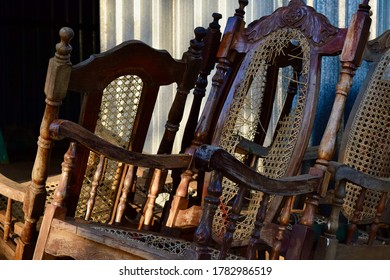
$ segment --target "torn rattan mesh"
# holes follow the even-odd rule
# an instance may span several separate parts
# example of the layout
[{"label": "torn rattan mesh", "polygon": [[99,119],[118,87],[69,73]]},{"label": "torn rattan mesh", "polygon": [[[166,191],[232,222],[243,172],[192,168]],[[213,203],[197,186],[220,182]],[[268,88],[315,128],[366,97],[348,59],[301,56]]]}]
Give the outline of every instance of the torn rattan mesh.
[{"label": "torn rattan mesh", "polygon": [[[269,128],[267,134],[273,139],[268,156],[259,162],[257,170],[270,178],[276,178],[284,175],[289,164],[292,152],[294,148],[302,119],[303,109],[306,99],[308,70],[310,62],[310,47],[308,41],[301,32],[295,29],[285,28],[274,32],[267,36],[259,47],[251,53],[247,54],[251,56],[251,61],[243,77],[245,77],[236,91],[232,107],[222,132],[220,146],[233,154],[240,135],[250,140],[254,139],[259,120],[264,93],[266,67],[273,63],[273,59],[277,56],[292,42],[301,48],[302,66],[301,76],[297,82],[298,88],[291,112],[280,121],[276,138],[272,138],[274,128]],[[223,182],[223,193],[221,197],[221,202],[213,221],[213,238],[220,241],[223,236],[227,222],[226,218],[231,208],[230,206],[237,192],[237,188],[234,183],[225,178]],[[245,242],[251,235],[257,211],[262,197],[262,193],[252,192],[249,198],[249,203],[246,211],[237,225],[232,245]],[[283,68],[278,83],[281,87],[282,101],[286,95],[286,89],[290,79],[294,76],[289,73],[285,73]],[[279,120],[280,104],[277,109],[278,113],[272,116]],[[238,159],[241,155],[235,154]]]},{"label": "torn rattan mesh", "polygon": [[[114,144],[124,148],[128,148],[135,118],[142,91],[142,81],[138,76],[126,75],[118,78],[110,83],[105,89],[103,93],[99,117],[95,131],[97,135]],[[115,176],[119,167],[118,162],[106,159],[103,176],[98,187],[98,192],[91,217],[91,220],[99,222],[106,222],[110,217],[117,189],[115,182]],[[94,175],[99,161],[99,156],[91,151],[89,158],[84,180],[75,216],[81,218],[85,217],[86,207],[86,203],[89,197]]]},{"label": "torn rattan mesh", "polygon": [[[390,91],[390,49],[384,55],[376,67],[365,92],[355,116],[351,127],[344,157],[344,163],[368,174],[381,177],[390,177]],[[359,218],[359,223],[368,223],[372,221],[375,216],[377,205],[382,194],[376,191],[367,190],[365,197],[364,206]],[[343,214],[349,219],[353,218],[356,202],[360,193],[361,187],[347,182],[346,189],[346,196],[343,206]]]}]

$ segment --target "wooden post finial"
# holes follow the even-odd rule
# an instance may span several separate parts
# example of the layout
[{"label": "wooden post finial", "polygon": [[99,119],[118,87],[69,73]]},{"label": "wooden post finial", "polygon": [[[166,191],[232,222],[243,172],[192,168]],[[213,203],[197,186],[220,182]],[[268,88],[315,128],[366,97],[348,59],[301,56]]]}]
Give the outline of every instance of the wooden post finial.
[{"label": "wooden post finial", "polygon": [[195,37],[195,41],[193,40],[191,40],[191,47],[197,50],[197,51],[203,48],[204,44],[203,39],[206,35],[207,33],[206,29],[202,27],[196,27],[194,31]]},{"label": "wooden post finial", "polygon": [[222,17],[223,16],[219,13],[213,13],[212,15],[213,19],[213,23],[212,21],[209,25],[209,27],[213,29],[217,29],[219,30],[221,26],[220,27],[219,21]]},{"label": "wooden post finial", "polygon": [[72,52],[72,48],[70,44],[70,40],[73,38],[74,34],[73,30],[68,27],[64,27],[60,29],[59,34],[61,41],[57,44],[56,45],[56,57],[60,59],[68,59],[68,55],[69,57],[71,50]]},{"label": "wooden post finial", "polygon": [[249,3],[249,1],[247,0],[241,0],[237,1],[239,2],[239,7],[235,12],[235,16],[239,16],[239,17],[243,18],[245,14],[245,10],[244,9]]},{"label": "wooden post finial", "polygon": [[63,27],[59,32],[59,34],[61,41],[56,44],[56,51],[55,55],[49,62],[48,70],[46,78],[45,89],[45,93],[47,97],[46,102],[51,102],[52,105],[55,105],[52,102],[59,102],[58,107],[62,100],[66,95],[71,69],[70,54],[72,50],[70,43],[70,41],[73,37],[74,33],[72,29],[68,27]]}]

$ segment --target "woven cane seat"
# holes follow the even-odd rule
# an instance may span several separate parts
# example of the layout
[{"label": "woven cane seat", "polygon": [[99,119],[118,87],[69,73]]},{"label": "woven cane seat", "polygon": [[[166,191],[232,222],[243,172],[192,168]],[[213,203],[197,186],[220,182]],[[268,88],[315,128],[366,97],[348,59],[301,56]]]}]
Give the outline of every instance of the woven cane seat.
[{"label": "woven cane seat", "polygon": [[[91,228],[92,229],[100,232],[105,235],[115,237],[113,238],[121,240],[128,244],[135,244],[149,248],[149,250],[155,250],[163,255],[169,255],[168,259],[193,259],[192,253],[193,254],[192,250],[193,243],[191,242],[176,238],[172,238],[154,233],[149,233],[145,231],[129,230],[128,229],[124,230],[119,228],[112,228],[101,226],[96,226]],[[218,259],[219,251],[217,248],[208,247],[212,259]],[[228,260],[238,260],[243,258],[237,255],[229,254],[227,257]]]}]

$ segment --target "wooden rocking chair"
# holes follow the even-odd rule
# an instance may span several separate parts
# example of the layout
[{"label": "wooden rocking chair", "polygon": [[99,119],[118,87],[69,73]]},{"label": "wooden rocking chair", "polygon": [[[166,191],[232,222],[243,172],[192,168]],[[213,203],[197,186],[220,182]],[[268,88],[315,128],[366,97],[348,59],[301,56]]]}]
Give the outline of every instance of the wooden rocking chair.
[{"label": "wooden rocking chair", "polygon": [[[286,6],[278,9],[270,15],[261,18],[245,26],[242,17],[247,1],[239,1],[240,7],[234,17],[229,18],[219,49],[217,71],[209,98],[222,98],[226,101],[216,106],[219,117],[216,121],[205,121],[214,103],[208,102],[199,123],[192,146],[186,150],[190,153],[202,144],[210,143],[220,147],[269,178],[277,178],[296,175],[300,172],[301,162],[309,141],[314,120],[320,83],[322,57],[338,55],[342,50],[347,30],[332,26],[324,15],[320,14],[300,0],[293,0]],[[184,172],[172,204],[166,226],[172,231],[190,226],[196,227],[199,223],[202,211],[202,205],[188,206],[188,183],[196,173],[198,180],[198,191],[202,190],[205,197],[210,178],[207,174],[203,183],[204,173],[193,168]],[[249,242],[263,194],[256,191],[246,191],[241,195],[245,197],[246,213],[240,217],[232,241],[232,246],[246,246]],[[238,187],[234,182],[224,179],[222,185],[221,201],[213,221],[213,239],[221,244],[228,222],[226,217],[231,210],[231,205],[237,196]],[[266,222],[272,222],[279,210],[283,196],[272,196]],[[264,148],[258,149],[252,146],[251,141]]]},{"label": "wooden rocking chair", "polygon": [[[141,152],[143,147],[156,100],[161,86],[177,83],[178,87],[167,123],[167,130],[163,139],[165,145],[172,145],[181,120],[187,95],[194,86],[200,69],[201,59],[202,40],[206,33],[203,28],[195,29],[196,39],[192,40],[190,47],[181,60],[174,59],[165,51],[156,50],[141,42],[134,40],[128,41],[104,53],[92,56],[91,58],[72,67],[70,61],[71,46],[69,42],[73,36],[73,31],[67,27],[60,30],[61,43],[57,44],[55,57],[50,60],[45,88],[46,98],[46,108],[41,125],[37,154],[32,173],[32,182],[22,185],[0,176],[0,195],[7,197],[7,207],[0,216],[2,237],[1,246],[7,258],[24,259],[32,258],[37,237],[38,221],[43,215],[46,204],[48,208],[46,216],[53,212],[58,214],[59,209],[69,217],[77,217],[102,223],[109,222],[112,216],[118,219],[118,215],[122,215],[126,205],[127,191],[135,184],[137,168],[133,165],[126,165],[126,161],[117,163],[111,160],[110,156],[101,156],[81,146],[71,143],[63,165],[63,174],[55,186],[53,197],[47,197],[46,186],[50,154],[54,142],[49,128],[63,122],[65,127],[67,123],[58,120],[60,106],[68,91],[73,94],[78,93],[83,100],[78,124],[87,131],[95,134],[123,150],[123,155],[130,151]],[[188,160],[179,155],[168,161],[164,156],[155,164],[147,163],[146,167],[166,169],[188,166]],[[15,207],[23,206],[22,222],[15,219]],[[67,187],[67,200],[66,207],[61,203],[62,195],[61,187]],[[78,160],[67,166],[69,153]],[[68,175],[71,180],[67,181]]]},{"label": "wooden rocking chair", "polygon": [[347,123],[341,144],[338,162],[332,161],[328,163],[328,171],[335,183],[332,208],[324,234],[319,239],[314,257],[320,259],[390,259],[390,218],[382,216],[387,203],[390,190],[390,132],[389,128],[390,114],[390,31],[386,31],[383,35],[367,44],[365,55],[365,59],[373,63],[371,70],[355,102]]},{"label": "wooden rocking chair", "polygon": [[[280,254],[289,259],[304,258],[312,257],[313,236],[308,233],[306,226],[314,223],[307,217],[314,212],[312,206],[318,204],[318,196],[309,194],[304,216],[301,220],[301,224],[296,226],[290,234],[287,228],[290,221],[290,213],[292,206],[292,193],[307,192],[316,194],[324,177],[324,171],[317,166],[311,169],[310,174],[290,177],[282,177],[274,180],[271,176],[259,176],[252,166],[246,166],[233,157],[229,151],[220,147],[206,145],[197,150],[194,158],[198,168],[208,171],[215,170],[208,189],[209,196],[205,200],[203,216],[195,235],[198,243],[203,244],[204,252],[199,246],[200,254],[208,255],[207,244],[214,240],[221,244],[220,258],[224,259],[230,247],[248,245],[246,253],[248,258],[257,258],[261,244],[269,246],[271,250],[270,258],[277,259]],[[368,37],[370,23],[368,3],[364,1],[359,7],[359,11],[354,16],[348,31],[341,58],[343,66],[341,79],[337,87],[338,93],[330,120],[333,136],[336,136],[337,124],[342,112],[339,108],[344,104],[340,100],[341,95],[345,96],[348,92],[355,69],[359,66],[365,43]],[[238,153],[245,153],[250,156],[264,157],[263,165],[259,164],[261,173],[267,175],[264,171],[268,168],[273,170],[283,164],[282,157],[279,162],[272,162],[267,165],[271,151],[250,141],[238,139],[232,151]],[[253,203],[258,206],[254,212],[255,216],[255,221],[245,224],[245,220],[249,218],[251,208],[245,202],[248,193],[255,195],[260,189],[266,190],[263,195],[261,202]],[[270,199],[274,194],[285,198],[277,220],[270,219],[269,212],[274,216],[274,199]],[[230,195],[231,202],[224,202],[224,194],[226,187],[226,179],[233,180],[238,188],[237,192]],[[247,240],[239,238],[246,226],[249,230],[249,235]],[[335,144],[335,138],[326,138],[323,145]],[[280,145],[277,135],[273,140],[271,150],[276,145]],[[289,159],[294,165],[289,168],[299,167],[299,162]],[[284,133],[280,139],[287,140],[289,135]],[[224,143],[219,138],[215,138],[221,147]],[[222,121],[218,122],[225,126],[223,113],[221,115]],[[280,156],[289,154],[286,150]],[[330,134],[329,128],[325,137]],[[319,151],[324,152],[321,146]],[[301,149],[298,145],[295,149]],[[307,180],[307,184],[303,181]]]},{"label": "wooden rocking chair", "polygon": [[[69,138],[90,150],[129,165],[134,165],[158,169],[187,168],[191,173],[194,169],[192,154],[202,153],[202,149],[196,150],[199,139],[211,139],[210,131],[202,129],[213,127],[213,143],[222,143],[223,136],[233,138],[233,153],[238,145],[239,154],[248,150],[252,152],[244,162],[251,166],[250,161],[257,162],[252,147],[246,149],[243,135],[237,136],[243,126],[235,127],[237,116],[231,113],[236,110],[239,115],[248,116],[249,122],[245,127],[252,132],[246,137],[260,144],[265,144],[267,130],[271,130],[270,143],[278,143],[277,150],[284,151],[279,154],[287,155],[293,161],[288,161],[284,173],[267,180],[275,187],[272,194],[281,195],[293,195],[312,192],[319,184],[323,177],[314,175],[295,176],[306,148],[311,131],[316,104],[321,57],[325,55],[335,55],[341,52],[347,29],[338,29],[329,24],[323,15],[319,14],[299,0],[294,0],[286,7],[279,9],[269,16],[256,21],[244,29],[242,19],[247,1],[240,1],[240,7],[229,24],[221,43],[222,47],[218,53],[217,73],[214,79],[212,93],[201,116],[192,146],[184,154],[174,155],[147,155],[121,149],[101,139],[81,126],[68,121],[57,120],[50,124],[50,134],[53,139]],[[90,221],[80,222],[66,215],[65,203],[70,199],[66,194],[69,189],[70,174],[74,163],[76,143],[72,143],[64,158],[62,179],[52,204],[47,206],[34,256],[37,260],[49,255],[93,259],[105,258],[189,259],[215,258],[217,254],[221,258],[238,258],[228,254],[226,249],[233,243],[228,240],[225,247],[220,254],[212,245],[210,237],[212,232],[217,242],[221,240],[221,232],[227,230],[228,234],[232,233],[225,222],[219,223],[223,229],[219,231],[204,225],[204,221],[199,225],[194,242],[186,241],[149,232],[108,225],[97,224]],[[252,110],[247,105],[274,104],[275,90],[270,90],[271,94],[257,94],[256,89],[276,89],[279,68],[287,66],[291,67],[288,83],[291,89],[275,125],[277,133],[272,133],[269,123],[272,110]],[[270,188],[260,182],[267,177],[253,171],[249,174],[254,179],[240,182],[244,185],[252,187],[258,192],[270,193]],[[220,111],[218,123],[208,121],[206,126],[204,117],[211,114],[211,120]],[[206,200],[204,216],[210,217],[212,203]],[[234,245],[247,245],[250,240],[250,236],[238,240]],[[317,22],[320,31],[306,28],[309,22]],[[292,136],[293,148],[283,146],[284,140]],[[280,133],[289,127],[297,128],[297,133]],[[233,133],[221,129],[231,121]],[[251,101],[249,92],[258,97],[259,104]],[[247,228],[254,228],[256,211]],[[224,213],[218,217],[226,222],[229,213]],[[290,182],[288,191],[283,190],[285,181]],[[184,174],[183,181],[188,181],[192,175]],[[180,184],[177,194],[188,193],[186,188],[183,193]],[[295,118],[299,120],[297,124],[289,125]],[[181,205],[173,200],[172,206]],[[287,36],[282,40],[277,36],[282,35]],[[255,60],[259,53],[265,55]],[[241,199],[244,195],[232,195]],[[239,30],[237,34],[228,30]],[[231,161],[239,162],[231,156]],[[237,176],[227,176],[235,180]],[[268,75],[275,78],[265,79]],[[227,156],[231,153],[227,147]],[[275,203],[275,209],[281,203]],[[273,49],[271,43],[277,44]],[[213,194],[219,193],[210,189]],[[257,210],[259,203],[255,201]],[[224,202],[227,207],[230,202]],[[208,226],[211,219],[207,219]]]},{"label": "wooden rocking chair", "polygon": [[[363,1],[353,18],[346,37],[341,58],[343,68],[342,68],[340,81],[337,86],[337,93],[329,123],[319,150],[319,158],[315,166],[310,170],[310,174],[276,179],[259,176],[256,171],[241,163],[227,151],[215,146],[202,146],[196,153],[195,161],[198,167],[207,171],[215,170],[209,189],[209,195],[206,199],[201,223],[196,232],[196,239],[204,246],[199,249],[205,255],[209,252],[206,245],[210,240],[218,238],[215,233],[216,213],[222,209],[230,208],[231,215],[226,210],[221,214],[226,230],[221,232],[220,242],[222,247],[220,257],[225,258],[229,248],[236,245],[237,241],[235,234],[243,229],[243,220],[247,219],[249,206],[245,206],[245,197],[248,192],[252,193],[263,189],[263,197],[256,212],[255,222],[250,223],[251,229],[246,253],[248,258],[256,258],[260,257],[258,249],[264,244],[270,247],[271,254],[269,258],[276,259],[281,255],[288,259],[305,259],[313,256],[313,224],[315,209],[319,199],[318,195],[322,181],[326,179],[325,172],[327,164],[334,150],[337,132],[340,123],[346,96],[349,90],[354,72],[359,65],[368,36],[370,23],[368,1]],[[309,194],[300,224],[294,226],[291,232],[287,228],[290,221],[290,213],[292,206],[292,193],[298,194],[300,192]],[[236,183],[239,189],[232,198],[233,203],[220,206],[223,201],[224,181],[223,177],[230,179]],[[245,151],[250,155],[263,156],[264,152],[270,152],[262,147],[251,143],[240,141],[235,148],[240,152]],[[285,197],[277,220],[267,220],[268,211],[273,211],[271,196],[276,194]],[[274,138],[274,142],[279,138]]]}]

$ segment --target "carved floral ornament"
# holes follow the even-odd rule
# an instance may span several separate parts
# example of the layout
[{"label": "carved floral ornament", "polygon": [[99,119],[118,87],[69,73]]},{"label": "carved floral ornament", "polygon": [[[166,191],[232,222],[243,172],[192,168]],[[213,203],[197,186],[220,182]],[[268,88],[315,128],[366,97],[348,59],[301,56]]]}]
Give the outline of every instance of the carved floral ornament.
[{"label": "carved floral ornament", "polygon": [[329,41],[338,31],[339,29],[331,24],[325,16],[315,11],[312,7],[308,6],[301,0],[292,0],[287,7],[281,7],[269,16],[265,16],[250,24],[247,29],[246,34],[249,41],[254,42],[268,35],[276,29],[279,28],[289,28],[300,29],[303,34],[315,45],[322,45]]},{"label": "carved floral ornament", "polygon": [[388,30],[385,32],[379,37],[367,43],[368,47],[370,50],[378,53],[382,53],[382,52],[390,47],[390,30]]}]

